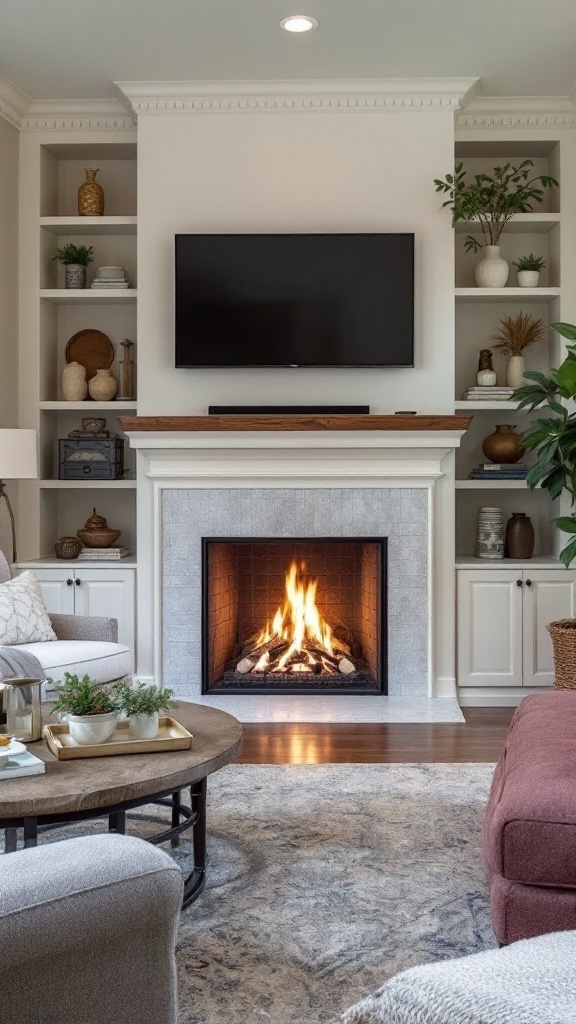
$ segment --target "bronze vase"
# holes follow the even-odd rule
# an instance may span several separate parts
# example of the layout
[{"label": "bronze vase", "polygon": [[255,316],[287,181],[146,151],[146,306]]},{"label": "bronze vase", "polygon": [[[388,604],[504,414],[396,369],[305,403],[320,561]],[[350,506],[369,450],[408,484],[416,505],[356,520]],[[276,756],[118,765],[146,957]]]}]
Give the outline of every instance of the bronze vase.
[{"label": "bronze vase", "polygon": [[85,169],[86,179],[79,188],[78,193],[78,212],[79,216],[102,216],[104,212],[104,193],[102,187],[95,179],[98,169]]},{"label": "bronze vase", "polygon": [[507,523],[506,530],[505,546],[506,550],[506,557],[514,559],[531,559],[534,548],[534,529],[530,519],[525,513],[512,513],[510,518]]},{"label": "bronze vase", "polygon": [[495,431],[484,439],[482,446],[483,454],[493,463],[515,463],[523,456],[524,450],[521,445],[521,437],[515,433],[514,426],[507,424],[496,425]]}]

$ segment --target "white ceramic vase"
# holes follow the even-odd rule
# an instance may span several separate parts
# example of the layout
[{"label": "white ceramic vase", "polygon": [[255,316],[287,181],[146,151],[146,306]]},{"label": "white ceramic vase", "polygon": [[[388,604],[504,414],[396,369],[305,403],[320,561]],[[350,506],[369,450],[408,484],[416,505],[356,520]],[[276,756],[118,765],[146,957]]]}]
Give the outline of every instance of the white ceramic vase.
[{"label": "white ceramic vase", "polygon": [[532,271],[524,270],[522,271],[517,271],[517,279],[519,287],[528,288],[538,287],[540,275],[540,271]]},{"label": "white ceramic vase", "polygon": [[128,724],[129,732],[132,738],[145,740],[155,738],[158,732],[159,726],[159,713],[155,712],[149,715],[143,714],[130,715]]},{"label": "white ceramic vase", "polygon": [[67,364],[63,369],[61,383],[64,400],[69,401],[81,401],[86,398],[88,391],[88,385],[86,379],[86,368],[80,363],[74,361]]},{"label": "white ceramic vase", "polygon": [[476,283],[478,287],[492,288],[503,288],[506,284],[509,274],[509,265],[504,259],[500,257],[500,246],[485,245],[485,257],[477,264],[474,271]]},{"label": "white ceramic vase", "polygon": [[477,371],[477,386],[495,386],[497,378],[495,370],[486,369]]},{"label": "white ceramic vase", "polygon": [[512,355],[509,360],[506,371],[506,381],[508,387],[517,388],[521,387],[526,383],[524,377],[525,361],[523,355]]},{"label": "white ceramic vase", "polygon": [[92,399],[98,401],[109,401],[113,399],[116,393],[118,385],[116,379],[113,377],[108,369],[98,369],[95,376],[91,378],[88,384],[88,390]]},{"label": "white ceramic vase", "polygon": [[67,713],[66,718],[71,738],[77,743],[81,745],[98,744],[106,742],[112,735],[117,725],[118,717],[116,712],[84,716],[80,716]]}]

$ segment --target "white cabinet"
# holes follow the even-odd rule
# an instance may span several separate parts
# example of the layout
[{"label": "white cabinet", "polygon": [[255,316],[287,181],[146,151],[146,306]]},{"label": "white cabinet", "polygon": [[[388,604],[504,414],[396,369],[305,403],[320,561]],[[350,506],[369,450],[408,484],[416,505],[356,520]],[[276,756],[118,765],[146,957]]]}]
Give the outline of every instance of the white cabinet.
[{"label": "white cabinet", "polygon": [[552,686],[554,681],[552,647],[546,624],[556,619],[574,616],[576,609],[576,571],[516,568],[462,570],[457,571],[457,590],[458,686],[509,687]]},{"label": "white cabinet", "polygon": [[109,617],[118,619],[118,638],[120,642],[134,649],[135,641],[135,570],[110,568],[100,569],[68,566],[60,568],[34,568],[33,570],[39,581],[46,606],[49,612],[56,613]]}]

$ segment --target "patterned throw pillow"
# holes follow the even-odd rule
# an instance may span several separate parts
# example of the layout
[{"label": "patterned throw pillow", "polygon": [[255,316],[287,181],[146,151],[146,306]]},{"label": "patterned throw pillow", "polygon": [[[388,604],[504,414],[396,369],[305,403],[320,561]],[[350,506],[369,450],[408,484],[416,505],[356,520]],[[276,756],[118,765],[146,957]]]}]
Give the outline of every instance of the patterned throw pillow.
[{"label": "patterned throw pillow", "polygon": [[17,577],[0,585],[0,645],[11,645],[53,640],[57,639],[45,607],[39,583],[32,572],[26,571]]}]

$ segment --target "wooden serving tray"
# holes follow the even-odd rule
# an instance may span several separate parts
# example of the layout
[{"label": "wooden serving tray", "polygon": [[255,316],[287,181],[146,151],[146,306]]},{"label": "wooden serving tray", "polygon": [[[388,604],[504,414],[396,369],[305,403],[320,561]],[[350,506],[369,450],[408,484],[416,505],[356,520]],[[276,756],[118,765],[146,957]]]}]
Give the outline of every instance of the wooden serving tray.
[{"label": "wooden serving tray", "polygon": [[68,723],[45,725],[43,733],[49,748],[58,760],[146,753],[154,753],[175,750],[190,749],[193,736],[185,727],[171,717],[161,717],[159,721],[159,732],[154,739],[143,740],[132,738],[129,733],[127,720],[120,721],[110,739],[102,744],[80,745],[70,737]]}]

